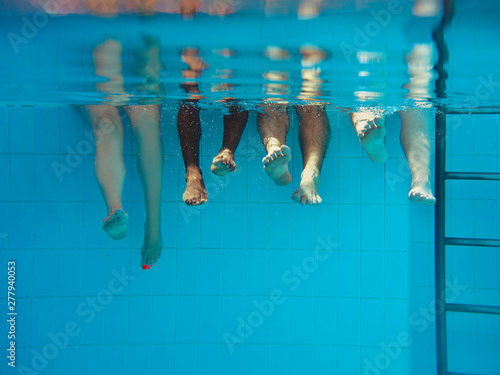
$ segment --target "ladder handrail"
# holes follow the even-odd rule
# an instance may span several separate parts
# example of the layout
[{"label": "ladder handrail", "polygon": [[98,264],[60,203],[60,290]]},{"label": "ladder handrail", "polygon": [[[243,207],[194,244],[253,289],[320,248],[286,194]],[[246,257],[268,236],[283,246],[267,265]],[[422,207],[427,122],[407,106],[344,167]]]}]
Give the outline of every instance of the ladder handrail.
[{"label": "ladder handrail", "polygon": [[445,245],[456,246],[466,246],[489,247],[500,247],[500,239],[494,239],[472,238],[463,238],[449,237],[445,237],[444,240]]},{"label": "ladder handrail", "polygon": [[467,180],[500,180],[500,173],[488,172],[452,172],[444,171],[444,179]]},{"label": "ladder handrail", "polygon": [[470,313],[491,314],[496,315],[500,315],[500,306],[474,305],[476,304],[461,304],[445,303],[445,311],[455,312]]},{"label": "ladder handrail", "polygon": [[[446,154],[446,147],[445,143],[446,135],[446,113],[437,110],[436,115],[435,176],[435,192],[436,196],[435,215],[435,295],[436,301],[446,305],[446,298],[442,296],[446,296],[446,274],[445,251],[445,217],[446,213],[445,206],[445,182],[446,164],[445,160]],[[446,324],[446,312],[436,315],[436,339],[437,369],[438,375],[448,375],[448,364]]]}]

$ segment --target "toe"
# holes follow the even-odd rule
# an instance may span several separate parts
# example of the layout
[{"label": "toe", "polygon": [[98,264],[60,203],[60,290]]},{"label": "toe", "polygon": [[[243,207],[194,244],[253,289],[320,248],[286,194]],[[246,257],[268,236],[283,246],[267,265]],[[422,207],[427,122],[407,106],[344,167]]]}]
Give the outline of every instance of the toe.
[{"label": "toe", "polygon": [[288,146],[284,145],[280,147],[280,149],[283,156],[289,155],[291,152],[290,148]]},{"label": "toe", "polygon": [[423,197],[423,196],[419,191],[415,190],[411,191],[410,191],[409,195],[409,199],[414,201],[418,201],[422,199]]},{"label": "toe", "polygon": [[426,204],[427,203],[431,204],[435,202],[435,198],[433,196],[427,195],[425,197]]},{"label": "toe", "polygon": [[381,128],[385,126],[385,123],[384,116],[376,116],[373,121],[375,126]]}]

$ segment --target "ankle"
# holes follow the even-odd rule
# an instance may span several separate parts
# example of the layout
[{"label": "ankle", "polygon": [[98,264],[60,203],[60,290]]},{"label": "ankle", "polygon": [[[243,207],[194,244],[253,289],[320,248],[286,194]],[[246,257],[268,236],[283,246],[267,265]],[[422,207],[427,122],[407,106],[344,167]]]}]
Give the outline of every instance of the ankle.
[{"label": "ankle", "polygon": [[147,233],[149,237],[157,237],[161,236],[161,220],[146,220],[144,224],[145,233]]},{"label": "ankle", "polygon": [[267,137],[265,141],[265,147],[267,152],[269,153],[271,149],[277,148],[281,148],[282,144],[279,140],[273,137]]},{"label": "ankle", "polygon": [[301,174],[301,178],[308,177],[310,177],[316,179],[320,177],[320,169],[316,166],[310,165],[306,165],[303,170]]},{"label": "ankle", "polygon": [[230,149],[232,148],[227,147],[223,147],[225,146],[221,147],[221,149],[220,149],[218,154],[221,154],[225,152],[229,152],[230,154],[234,154],[234,150]]},{"label": "ankle", "polygon": [[197,178],[197,177],[201,178],[202,176],[202,172],[199,166],[187,166],[186,169],[186,180],[189,178]]},{"label": "ankle", "polygon": [[412,175],[412,186],[417,185],[423,186],[424,185],[430,185],[431,183],[431,179],[430,175],[425,173],[420,173],[422,174],[415,174],[414,177]]},{"label": "ankle", "polygon": [[110,215],[118,209],[123,210],[123,207],[121,203],[118,204],[110,205],[107,207],[108,213],[108,215]]}]

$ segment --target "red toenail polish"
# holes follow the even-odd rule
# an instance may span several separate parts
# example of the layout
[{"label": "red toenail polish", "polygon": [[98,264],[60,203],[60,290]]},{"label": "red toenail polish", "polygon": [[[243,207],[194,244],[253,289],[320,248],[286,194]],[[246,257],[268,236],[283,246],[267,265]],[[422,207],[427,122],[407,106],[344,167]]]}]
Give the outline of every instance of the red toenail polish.
[{"label": "red toenail polish", "polygon": [[146,270],[147,269],[147,265],[143,265],[143,269]]}]

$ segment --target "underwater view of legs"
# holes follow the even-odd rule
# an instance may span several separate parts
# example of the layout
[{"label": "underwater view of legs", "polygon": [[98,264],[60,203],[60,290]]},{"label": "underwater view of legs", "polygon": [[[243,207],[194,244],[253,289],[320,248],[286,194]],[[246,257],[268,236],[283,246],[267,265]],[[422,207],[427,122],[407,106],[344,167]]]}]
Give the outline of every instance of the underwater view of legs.
[{"label": "underwater view of legs", "polygon": [[126,173],[123,154],[124,131],[119,112],[117,107],[106,105],[90,105],[77,108],[79,111],[92,127],[95,140],[95,158],[94,167],[95,173],[100,190],[105,202],[108,216],[103,220],[103,229],[113,240],[121,240],[127,235],[127,229],[128,215],[123,211],[122,198],[123,186]]},{"label": "underwater view of legs", "polygon": [[124,212],[122,204],[122,194],[126,171],[123,156],[124,131],[118,107],[122,103],[128,98],[123,86],[122,63],[121,57],[122,49],[121,43],[112,39],[108,39],[94,47],[92,53],[95,76],[107,79],[96,84],[96,89],[105,95],[106,104],[80,106],[76,108],[92,128],[95,140],[95,172],[101,192],[105,201],[108,215],[104,220],[103,229],[113,240],[120,240],[126,236],[127,230],[128,215]]},{"label": "underwater view of legs", "polygon": [[213,160],[211,170],[215,175],[224,176],[227,174],[236,170],[236,166],[234,154],[237,148],[244,130],[246,126],[248,118],[248,111],[238,106],[235,102],[229,101],[229,109],[230,113],[225,115],[223,119],[224,127],[222,146],[217,156]]},{"label": "underwater view of legs", "polygon": [[208,201],[208,197],[200,166],[200,161],[199,152],[201,133],[200,110],[195,104],[185,102],[179,106],[177,118],[177,126],[185,168],[186,188],[183,195],[183,199],[186,204],[190,206],[202,205]]},{"label": "underwater view of legs", "polygon": [[3,262],[8,312],[3,325],[4,363],[0,364],[0,374],[63,375],[78,374],[137,375],[440,375],[463,374],[500,375],[500,193],[500,97],[499,0],[82,0],[0,0],[0,220],[0,257]]},{"label": "underwater view of legs", "polygon": [[[411,202],[429,205],[433,205],[436,200],[432,192],[433,182],[433,174],[432,170],[435,126],[434,111],[430,108],[408,108],[398,112],[401,119],[401,131],[400,140],[410,168],[412,179],[410,191],[408,195]],[[388,156],[385,143],[385,115],[374,111],[364,109],[349,114],[353,125],[360,139],[361,144],[371,160],[377,163],[384,163]]]},{"label": "underwater view of legs", "polygon": [[204,204],[208,201],[208,196],[200,165],[200,149],[201,130],[200,109],[197,102],[204,97],[200,93],[199,85],[197,79],[208,66],[200,56],[197,48],[187,47],[182,50],[181,55],[181,60],[189,67],[181,72],[184,79],[182,87],[187,94],[189,99],[182,102],[179,106],[177,117],[177,127],[180,144],[185,167],[186,188],[183,194],[183,199],[187,206],[196,206]]},{"label": "underwater view of legs", "polygon": [[352,123],[360,140],[360,142],[363,148],[367,153],[372,161],[376,163],[384,163],[388,157],[385,144],[385,136],[386,132],[385,125],[385,116],[369,109],[364,109],[353,112],[349,114]]},{"label": "underwater view of legs", "polygon": [[286,137],[290,126],[289,117],[286,106],[279,104],[263,104],[261,110],[258,114],[257,124],[259,133],[263,144],[266,150],[267,154],[262,161],[266,172],[276,185],[285,185],[291,182],[291,176],[288,169],[288,163],[291,159],[291,150],[286,144]]},{"label": "underwater view of legs", "polygon": [[400,111],[401,123],[401,144],[406,156],[411,173],[412,180],[411,185],[411,189],[408,195],[409,199],[413,202],[429,205],[435,204],[436,200],[432,191],[433,184],[432,171],[434,141],[435,127],[435,120],[434,111],[430,108],[409,108],[404,110]]},{"label": "underwater view of legs", "polygon": [[320,175],[323,162],[329,142],[330,136],[330,128],[324,106],[318,105],[295,106],[299,116],[299,142],[302,154],[303,162],[303,170],[301,174],[301,181],[298,190],[293,194],[292,199],[304,205],[318,205],[323,203],[318,191],[320,183]]},{"label": "underwater view of legs", "polygon": [[143,188],[146,216],[146,220],[144,226],[144,240],[141,252],[141,268],[148,269],[157,261],[161,254],[163,246],[161,226],[162,222],[161,215],[162,179],[164,159],[163,143],[161,136],[160,109],[158,105],[145,105],[143,106],[126,106],[125,109],[130,119],[132,126],[134,136],[137,146],[137,155],[136,155],[138,174]]},{"label": "underwater view of legs", "polygon": [[[97,89],[106,94],[106,98],[114,104],[89,105],[78,107],[79,111],[92,127],[96,144],[95,161],[95,171],[99,186],[107,206],[108,216],[104,221],[103,228],[110,237],[115,240],[123,239],[127,233],[128,215],[123,211],[122,194],[126,171],[123,156],[124,131],[118,105],[123,104],[128,97],[123,86],[121,51],[121,44],[115,40],[109,39],[94,48],[93,57],[96,75],[108,80],[97,84]],[[141,254],[141,267],[148,270],[160,257],[163,245],[161,229],[161,203],[163,160],[163,145],[161,137],[160,110],[159,105],[121,105],[129,117],[137,147],[137,165],[139,177],[143,188],[146,214],[146,221],[144,225],[144,238]],[[153,49],[148,47],[145,51],[142,69],[150,77],[159,67],[157,48],[152,50],[152,57],[146,52]],[[158,85],[154,85],[155,90],[159,89]]]}]

